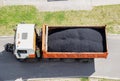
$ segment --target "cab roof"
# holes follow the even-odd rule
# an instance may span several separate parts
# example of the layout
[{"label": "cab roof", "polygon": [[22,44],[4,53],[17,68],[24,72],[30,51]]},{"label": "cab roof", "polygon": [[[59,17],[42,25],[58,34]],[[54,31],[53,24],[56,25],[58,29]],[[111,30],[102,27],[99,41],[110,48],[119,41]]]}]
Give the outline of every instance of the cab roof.
[{"label": "cab roof", "polygon": [[16,48],[19,49],[33,49],[34,39],[34,38],[35,24],[19,24],[17,25],[16,34]]}]

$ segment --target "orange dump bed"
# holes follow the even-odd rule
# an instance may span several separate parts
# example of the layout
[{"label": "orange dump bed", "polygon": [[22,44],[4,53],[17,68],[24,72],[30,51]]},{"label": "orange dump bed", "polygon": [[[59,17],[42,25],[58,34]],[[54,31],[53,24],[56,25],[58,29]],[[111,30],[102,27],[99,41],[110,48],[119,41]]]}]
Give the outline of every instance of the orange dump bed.
[{"label": "orange dump bed", "polygon": [[[106,32],[105,26],[51,26],[43,25],[42,32],[42,46],[43,58],[107,58],[108,53],[107,48]],[[87,52],[89,51],[78,52],[80,51],[76,52],[78,51],[74,51],[72,52],[73,51],[68,52],[70,51],[65,52],[57,51],[49,51],[48,44],[49,39],[48,39],[50,32],[57,29],[58,30],[54,32],[59,32],[59,30],[64,29],[71,29],[73,28],[86,28],[93,29],[97,31],[100,31],[101,35],[103,39],[103,51],[97,51],[99,52],[95,51]],[[57,46],[56,47],[57,49]]]}]

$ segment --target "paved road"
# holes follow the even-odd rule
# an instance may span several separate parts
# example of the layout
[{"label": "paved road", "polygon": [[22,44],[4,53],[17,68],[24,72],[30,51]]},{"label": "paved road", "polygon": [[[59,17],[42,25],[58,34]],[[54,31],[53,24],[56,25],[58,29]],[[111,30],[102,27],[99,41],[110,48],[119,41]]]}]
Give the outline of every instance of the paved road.
[{"label": "paved road", "polygon": [[18,62],[15,58],[11,53],[5,52],[3,47],[6,43],[14,41],[12,37],[0,37],[0,81],[9,80],[14,80],[21,77],[24,79],[33,78],[38,78],[45,77],[43,78],[57,77],[76,77],[87,76],[96,77],[96,76],[100,77],[104,77],[119,78],[120,80],[120,63],[119,65],[120,57],[120,39],[120,35],[111,35],[107,37],[108,41],[109,55],[107,59],[95,59],[94,62],[93,62],[89,64],[85,64],[80,62],[70,61],[72,62],[67,62],[59,61],[57,62],[53,61],[49,62],[45,60],[39,62],[29,63],[31,62],[22,63]]}]

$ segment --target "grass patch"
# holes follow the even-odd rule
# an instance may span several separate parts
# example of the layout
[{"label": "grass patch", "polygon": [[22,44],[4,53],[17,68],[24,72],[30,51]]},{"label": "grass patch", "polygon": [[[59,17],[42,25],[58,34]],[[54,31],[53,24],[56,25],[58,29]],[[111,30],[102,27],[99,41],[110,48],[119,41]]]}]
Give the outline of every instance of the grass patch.
[{"label": "grass patch", "polygon": [[35,7],[31,6],[7,6],[0,8],[0,35],[6,35],[13,34],[13,33],[12,29],[16,26],[15,25],[21,22],[34,23],[38,22],[37,21],[37,11]]},{"label": "grass patch", "polygon": [[80,81],[89,81],[89,78],[81,78]]},{"label": "grass patch", "polygon": [[94,8],[90,11],[68,11],[50,12],[38,12],[38,10],[33,6],[9,6],[1,7],[0,10],[0,35],[12,35],[13,33],[12,29],[15,28],[15,25],[21,22],[30,23],[36,23],[38,28],[41,27],[42,27],[43,24],[52,25],[84,25],[107,25],[107,32],[111,33],[115,33],[120,34],[120,5],[110,5],[108,6],[99,6]]}]

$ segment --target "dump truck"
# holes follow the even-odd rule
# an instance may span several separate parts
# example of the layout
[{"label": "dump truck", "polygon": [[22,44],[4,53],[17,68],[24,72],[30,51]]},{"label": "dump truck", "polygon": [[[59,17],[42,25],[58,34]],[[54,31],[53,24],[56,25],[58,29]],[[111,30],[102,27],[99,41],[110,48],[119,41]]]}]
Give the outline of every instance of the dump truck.
[{"label": "dump truck", "polygon": [[107,46],[106,31],[106,25],[102,26],[53,26],[43,25],[40,32],[37,32],[36,29],[36,25],[34,24],[18,24],[15,30],[14,41],[13,45],[12,43],[11,45],[10,43],[5,46],[6,51],[10,51],[15,55],[17,59],[22,60],[24,60],[29,58],[36,59],[34,58],[45,59],[86,59],[103,58],[107,58],[108,54]]}]

